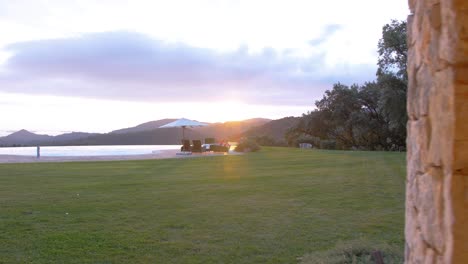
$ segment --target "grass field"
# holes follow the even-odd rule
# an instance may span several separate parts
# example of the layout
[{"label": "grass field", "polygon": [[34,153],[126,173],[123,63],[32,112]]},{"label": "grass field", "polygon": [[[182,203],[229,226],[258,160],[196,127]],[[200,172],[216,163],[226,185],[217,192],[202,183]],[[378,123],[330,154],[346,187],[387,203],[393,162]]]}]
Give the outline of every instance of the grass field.
[{"label": "grass field", "polygon": [[264,148],[259,152],[241,156],[204,157],[200,158],[138,161],[22,164],[0,164],[0,263],[248,263],[297,263],[299,258],[309,253],[334,248],[337,243],[358,239],[379,243],[383,242],[403,249],[405,157],[403,153],[328,151],[315,151],[285,148]]}]

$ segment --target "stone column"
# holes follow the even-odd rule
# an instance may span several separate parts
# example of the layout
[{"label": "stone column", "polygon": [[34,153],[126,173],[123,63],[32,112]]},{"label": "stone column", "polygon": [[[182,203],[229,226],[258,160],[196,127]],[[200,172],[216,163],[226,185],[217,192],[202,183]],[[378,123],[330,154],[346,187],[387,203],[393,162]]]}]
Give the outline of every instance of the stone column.
[{"label": "stone column", "polygon": [[468,263],[468,0],[409,0],[411,14],[408,19],[408,70],[409,80],[407,109],[409,114],[407,148],[406,220],[405,233],[406,240],[405,257],[406,263]]}]

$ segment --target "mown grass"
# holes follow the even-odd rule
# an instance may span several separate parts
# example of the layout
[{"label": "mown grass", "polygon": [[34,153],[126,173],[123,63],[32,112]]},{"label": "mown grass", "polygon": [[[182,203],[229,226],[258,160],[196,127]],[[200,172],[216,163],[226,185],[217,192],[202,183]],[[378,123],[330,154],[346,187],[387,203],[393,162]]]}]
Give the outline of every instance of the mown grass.
[{"label": "mown grass", "polygon": [[403,249],[404,195],[405,162],[403,153],[326,151],[292,149],[288,148],[264,148],[260,152],[239,156],[204,157],[200,158],[138,161],[23,164],[0,164],[0,263],[253,263],[297,263],[304,255],[333,248],[337,242],[361,239],[377,243],[383,243]]}]

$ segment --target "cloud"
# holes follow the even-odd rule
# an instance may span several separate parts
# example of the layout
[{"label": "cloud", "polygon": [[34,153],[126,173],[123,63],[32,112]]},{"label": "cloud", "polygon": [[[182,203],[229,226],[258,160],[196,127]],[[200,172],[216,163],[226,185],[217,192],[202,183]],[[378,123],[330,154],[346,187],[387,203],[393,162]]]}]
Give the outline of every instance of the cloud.
[{"label": "cloud", "polygon": [[332,24],[325,26],[325,27],[321,35],[320,36],[309,41],[309,44],[312,46],[317,46],[325,42],[336,32],[343,28],[343,26],[336,24]]},{"label": "cloud", "polygon": [[[346,83],[361,82],[373,79],[375,69],[374,65],[351,65],[347,64],[326,66],[324,62],[325,52],[318,49],[311,56],[299,57],[267,48],[258,53],[250,53],[247,47],[240,47],[235,51],[223,52],[176,43],[163,42],[138,33],[118,31],[99,33],[85,34],[79,37],[22,42],[9,45],[6,50],[12,54],[0,70],[0,91],[34,94],[43,94],[98,98],[158,102],[179,101],[205,101],[230,99],[259,104],[311,105],[314,99],[321,97],[324,90],[330,88],[333,83],[338,81]],[[330,25],[324,30],[326,36],[340,29],[338,25]]]}]

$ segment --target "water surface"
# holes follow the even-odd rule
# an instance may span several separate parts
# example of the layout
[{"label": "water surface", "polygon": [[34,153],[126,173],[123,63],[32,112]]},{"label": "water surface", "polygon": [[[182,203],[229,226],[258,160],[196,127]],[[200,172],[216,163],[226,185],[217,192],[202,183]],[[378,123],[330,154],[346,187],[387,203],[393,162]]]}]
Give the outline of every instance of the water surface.
[{"label": "water surface", "polygon": [[[158,153],[162,150],[169,150],[180,149],[180,145],[114,145],[110,146],[48,146],[40,147],[41,156],[48,156],[52,157],[63,156],[107,156],[130,155],[136,155],[153,154]],[[37,147],[9,147],[7,148],[0,148],[0,155],[13,155],[32,156],[36,156]]]}]

